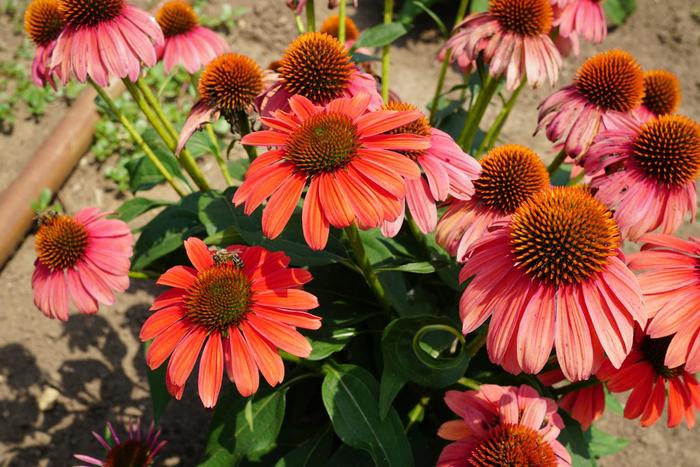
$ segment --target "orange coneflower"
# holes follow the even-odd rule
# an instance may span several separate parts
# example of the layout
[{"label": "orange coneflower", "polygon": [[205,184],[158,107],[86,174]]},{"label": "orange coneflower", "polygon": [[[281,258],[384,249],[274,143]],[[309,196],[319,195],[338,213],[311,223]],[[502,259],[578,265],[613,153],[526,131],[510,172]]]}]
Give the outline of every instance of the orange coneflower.
[{"label": "orange coneflower", "polygon": [[481,174],[474,182],[475,194],[468,200],[453,199],[437,225],[436,241],[460,262],[464,261],[471,245],[482,237],[494,223],[506,219],[526,200],[538,192],[548,187],[550,182],[546,168],[537,154],[524,146],[516,145],[505,145],[492,149],[481,161]]},{"label": "orange coneflower", "polygon": [[325,107],[315,105],[307,98],[297,95],[290,99],[291,112],[276,111],[271,118],[262,118],[263,123],[271,129],[246,135],[242,140],[243,144],[276,148],[263,154],[252,163],[246,174],[244,182],[234,195],[233,202],[237,205],[245,203],[245,213],[249,214],[269,198],[262,217],[263,233],[270,238],[277,237],[288,222],[306,186],[302,219],[304,237],[311,248],[319,250],[326,246],[330,225],[340,228],[356,224],[363,229],[378,227],[384,222],[394,220],[402,213],[402,203],[406,193],[404,178],[415,179],[420,176],[420,169],[414,162],[395,151],[420,151],[430,148],[430,140],[426,136],[411,134],[386,134],[390,131],[410,123],[420,117],[420,112],[383,110],[368,112],[371,97],[364,93],[351,98],[334,99]]},{"label": "orange coneflower", "polygon": [[617,368],[631,350],[634,322],[645,325],[647,320],[637,279],[621,259],[619,230],[610,211],[584,187],[557,187],[537,193],[519,206],[510,220],[474,244],[460,274],[461,282],[474,276],[459,301],[464,333],[472,332],[491,316],[487,338],[487,348],[490,359],[512,373],[538,373],[545,365],[554,346],[563,373],[571,382],[586,379],[598,369],[606,354]]},{"label": "orange coneflower", "polygon": [[460,419],[443,423],[438,432],[439,437],[454,442],[443,449],[437,463],[437,467],[494,466],[498,465],[554,467],[571,466],[571,457],[567,450],[557,439],[565,424],[557,413],[557,405],[553,400],[542,397],[531,387],[524,385],[518,387],[483,384],[478,391],[448,391],[445,396],[445,403]]},{"label": "orange coneflower", "polygon": [[32,283],[35,304],[47,317],[68,320],[69,299],[80,313],[91,314],[98,312],[98,303],[110,305],[115,301],[114,292],[122,292],[128,288],[133,236],[127,224],[119,220],[105,218],[109,213],[100,211],[96,208],[84,208],[74,216],[49,212],[40,217],[35,242],[37,257]]},{"label": "orange coneflower", "polygon": [[[580,423],[583,430],[588,430],[594,422],[598,420],[604,414],[605,408],[605,390],[603,384],[594,379],[591,385],[577,389],[567,393],[561,397],[558,402],[559,407],[569,413],[572,418]],[[538,380],[543,384],[547,386],[552,386],[566,380],[563,372],[559,369],[555,369],[537,375]]]},{"label": "orange coneflower", "polygon": [[370,95],[372,108],[377,110],[382,104],[382,100],[377,90],[377,83],[372,76],[362,71],[353,62],[344,45],[329,34],[317,32],[309,32],[297,37],[289,46],[281,59],[276,77],[258,99],[257,103],[262,116],[268,116],[276,110],[289,110],[289,98],[295,94],[305,97],[317,105],[324,105],[334,99],[342,97],[352,97],[362,92]]},{"label": "orange coneflower", "polygon": [[[419,229],[426,234],[434,230],[437,222],[437,213],[436,202],[446,200],[448,195],[461,200],[468,200],[474,192],[474,180],[478,177],[481,170],[479,164],[461,149],[448,134],[431,126],[425,116],[421,115],[418,119],[406,125],[390,131],[390,134],[406,133],[424,136],[430,140],[430,147],[425,150],[399,152],[419,164],[425,176],[414,180],[406,180],[406,204]],[[381,229],[385,236],[392,237],[398,233],[404,221],[403,213],[396,220],[384,222]],[[417,111],[416,107],[412,104],[393,102],[384,106],[386,110]]]},{"label": "orange coneflower", "polygon": [[615,210],[615,217],[625,237],[634,240],[646,233],[659,228],[665,233],[673,233],[681,224],[686,214],[690,213],[691,219],[696,218],[696,182],[700,169],[700,125],[688,118],[677,115],[663,115],[643,123],[631,120],[625,125],[617,125],[615,129],[602,132],[596,139],[584,161],[586,173],[592,176],[591,187],[597,190],[596,197]]},{"label": "orange coneflower", "polygon": [[252,109],[255,99],[263,91],[264,81],[263,72],[254,60],[244,55],[233,53],[224,53],[207,64],[199,79],[198,86],[200,98],[192,108],[181,130],[176,151],[177,155],[182,150],[193,133],[205,123],[217,119],[220,113],[233,125],[237,125],[237,119],[241,114],[247,119],[247,115]]},{"label": "orange coneflower", "polygon": [[56,73],[65,85],[73,74],[79,82],[85,82],[89,77],[100,86],[107,86],[111,77],[128,78],[133,82],[139,78],[143,64],[150,67],[157,62],[155,46],[163,42],[163,33],[153,17],[141,10],[130,5],[124,0],[58,0],[66,24],[64,29],[58,38],[56,46],[52,54],[51,71]]},{"label": "orange coneflower", "polygon": [[642,272],[638,278],[645,297],[645,302],[651,321],[646,331],[651,338],[661,338],[673,335],[663,364],[672,368],[684,365],[689,373],[700,372],[700,277],[697,272],[700,267],[700,240],[696,238],[684,240],[669,235],[649,234],[639,239],[643,243],[641,252],[630,256],[629,265],[631,269]]},{"label": "orange coneflower", "polygon": [[121,439],[112,425],[109,421],[106,428],[109,432],[109,437],[101,435],[93,431],[92,434],[98,442],[106,451],[105,456],[96,457],[83,454],[74,454],[75,458],[92,466],[115,467],[147,467],[152,465],[156,455],[168,442],[164,440],[160,440],[161,430],[155,431],[152,423],[144,439],[139,420],[135,420],[127,425],[127,438]]},{"label": "orange coneflower", "polygon": [[468,68],[470,63],[475,62],[480,55],[489,67],[489,74],[495,78],[505,75],[507,89],[514,90],[525,77],[530,86],[537,87],[547,81],[553,86],[557,80],[561,57],[549,35],[553,25],[553,11],[549,0],[489,0],[489,11],[470,15],[455,27],[455,32],[445,46],[452,49],[452,60],[458,60],[462,68]]},{"label": "orange coneflower", "polygon": [[36,46],[36,50],[32,65],[32,80],[38,86],[44,86],[48,83],[55,88],[55,82],[49,71],[51,55],[56,45],[56,41],[63,29],[65,24],[58,0],[32,0],[25,13],[24,20],[24,26],[25,30]]},{"label": "orange coneflower", "polygon": [[629,53],[619,50],[613,50],[590,57],[577,71],[574,83],[561,89],[550,96],[539,105],[538,123],[536,133],[546,127],[546,137],[553,142],[562,142],[567,155],[578,160],[582,159],[597,134],[603,129],[611,128],[613,121],[630,114],[641,105],[644,94],[642,70],[635,58]]},{"label": "orange coneflower", "polygon": [[605,383],[611,392],[624,392],[632,390],[626,402],[624,413],[625,418],[632,419],[640,418],[640,422],[643,427],[651,426],[662,416],[668,391],[668,411],[667,426],[672,427],[680,425],[684,418],[688,427],[692,428],[695,423],[695,411],[700,409],[700,385],[694,375],[681,366],[675,367],[667,367],[664,361],[672,336],[656,339],[652,338],[637,328],[635,334],[633,349],[620,368],[616,369],[606,360],[597,375]]},{"label": "orange coneflower", "polygon": [[213,253],[198,238],[189,238],[185,243],[186,252],[194,267],[176,266],[165,272],[156,283],[173,287],[159,296],[151,308],[155,313],[147,319],[140,332],[141,341],[153,340],[145,358],[151,369],[159,367],[170,357],[167,367],[166,381],[169,392],[179,400],[201,350],[198,383],[199,394],[204,407],[213,407],[218,400],[224,369],[244,397],[257,391],[259,383],[258,370],[272,387],[284,379],[284,367],[277,348],[300,357],[308,357],[312,346],[295,328],[316,329],[320,327],[320,318],[305,312],[318,306],[317,298],[300,288],[312,279],[310,272],[302,269],[288,268],[289,258],[281,252],[271,252],[261,247],[231,246]]},{"label": "orange coneflower", "polygon": [[215,32],[200,25],[196,14],[191,5],[183,0],[170,0],[161,6],[156,15],[156,19],[163,32],[164,38],[164,43],[156,47],[158,58],[163,60],[164,68],[167,74],[177,65],[181,65],[191,74],[196,72],[210,61],[220,54],[224,53],[229,48],[225,40]]}]

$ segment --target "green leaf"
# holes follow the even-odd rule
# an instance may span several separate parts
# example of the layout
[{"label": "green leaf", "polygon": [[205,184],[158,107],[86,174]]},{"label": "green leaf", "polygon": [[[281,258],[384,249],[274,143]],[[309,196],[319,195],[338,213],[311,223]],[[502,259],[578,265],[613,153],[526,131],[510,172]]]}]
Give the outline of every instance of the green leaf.
[{"label": "green leaf", "polygon": [[404,35],[408,32],[407,25],[400,23],[391,23],[387,24],[381,24],[367,29],[363,31],[354,46],[353,49],[368,47],[380,47],[391,44],[396,40]]},{"label": "green leaf", "polygon": [[[153,408],[153,420],[156,424],[165,411],[166,408],[171,399],[171,397],[166,387],[165,380],[167,368],[167,364],[164,363],[154,371],[147,367],[146,370]],[[152,342],[149,341],[144,344],[144,354],[147,352]]]},{"label": "green leaf", "polygon": [[572,467],[594,467],[596,464],[592,457],[589,447],[589,443],[581,428],[580,424],[563,411],[559,409],[559,413],[562,417],[566,426],[560,433],[558,439],[567,449],[572,456]]},{"label": "green leaf", "polygon": [[197,206],[201,193],[193,193],[180,200],[177,204],[169,206],[161,212],[150,222],[144,227],[135,245],[132,266],[135,271],[143,270],[157,260],[182,247],[185,239],[191,236],[201,236],[204,232],[204,228],[199,221],[198,217]]},{"label": "green leaf", "polygon": [[397,271],[419,274],[432,274],[436,269],[430,262],[424,261],[422,262],[407,263],[399,264],[395,264],[395,262],[387,262],[378,264],[375,270],[376,272]]},{"label": "green leaf", "polygon": [[327,427],[286,454],[275,463],[274,467],[314,467],[326,464],[330,457],[334,436],[330,424]]},{"label": "green leaf", "polygon": [[332,354],[341,350],[348,344],[351,339],[357,335],[356,325],[372,315],[358,312],[359,305],[331,299],[324,292],[318,293],[320,307],[312,312],[322,318],[322,326],[317,330],[303,332],[312,344],[312,351],[307,359],[316,361],[325,359]]},{"label": "green leaf", "polygon": [[623,407],[615,396],[610,392],[606,388],[605,399],[605,407],[619,415],[623,415],[624,411]]},{"label": "green leaf", "polygon": [[147,198],[138,197],[127,201],[124,203],[116,210],[115,217],[125,222],[128,222],[145,213],[146,212],[156,208],[173,204],[171,201],[147,199]]},{"label": "green leaf", "polygon": [[470,8],[470,13],[474,13],[483,12],[488,10],[489,2],[489,0],[472,0]]},{"label": "green leaf", "polygon": [[[129,175],[129,187],[132,192],[143,191],[148,190],[159,184],[164,183],[165,179],[152,162],[144,155],[139,155],[126,162],[125,167]],[[171,153],[165,151],[159,148],[157,148],[153,151],[169,172],[182,180],[182,173],[178,162]]]},{"label": "green leaf", "polygon": [[398,415],[394,410],[390,410],[386,418],[382,420],[378,410],[378,384],[372,375],[365,370],[355,365],[337,365],[330,363],[324,366],[325,376],[322,387],[322,399],[336,433],[344,443],[354,448],[363,450],[369,453],[377,466],[411,467],[414,463],[411,448]]},{"label": "green leaf", "polygon": [[370,455],[366,451],[351,448],[346,444],[341,444],[339,448],[335,451],[329,460],[323,465],[337,467],[374,467],[374,464]]},{"label": "green leaf", "polygon": [[53,192],[48,187],[44,187],[40,193],[39,197],[31,203],[32,210],[37,214],[41,213],[47,209],[53,197]]},{"label": "green leaf", "polygon": [[568,185],[571,180],[571,170],[573,166],[570,164],[562,164],[554,173],[551,177],[551,184],[554,186],[564,186]]},{"label": "green leaf", "polygon": [[617,437],[602,431],[592,426],[588,432],[590,438],[589,452],[597,459],[615,454],[626,448],[628,444],[628,440]]},{"label": "green leaf", "polygon": [[285,412],[287,388],[280,388],[269,391],[260,391],[250,398],[242,398],[232,386],[228,385],[222,389],[222,397],[218,402],[211,422],[205,454],[205,459],[199,467],[227,467],[236,464],[246,457],[252,460],[272,448],[281,428]]},{"label": "green leaf", "polygon": [[606,18],[611,25],[618,26],[624,23],[626,20],[637,8],[636,0],[608,0],[603,4]]},{"label": "green leaf", "polygon": [[398,21],[407,24],[412,24],[417,16],[426,11],[427,8],[439,2],[441,0],[430,0],[410,1],[411,0],[404,2],[398,16]]},{"label": "green leaf", "polygon": [[382,349],[384,364],[380,388],[380,413],[383,417],[388,411],[394,398],[405,382],[412,381],[423,386],[441,388],[454,383],[464,375],[470,360],[463,345],[460,345],[455,355],[441,356],[444,349],[454,342],[454,336],[446,331],[448,327],[454,329],[453,323],[445,317],[423,316],[396,319],[385,328],[382,339]]},{"label": "green leaf", "polygon": [[411,3],[424,12],[433,19],[441,33],[446,39],[450,36],[450,32],[441,19],[438,15],[425,5],[424,1],[414,1]]}]

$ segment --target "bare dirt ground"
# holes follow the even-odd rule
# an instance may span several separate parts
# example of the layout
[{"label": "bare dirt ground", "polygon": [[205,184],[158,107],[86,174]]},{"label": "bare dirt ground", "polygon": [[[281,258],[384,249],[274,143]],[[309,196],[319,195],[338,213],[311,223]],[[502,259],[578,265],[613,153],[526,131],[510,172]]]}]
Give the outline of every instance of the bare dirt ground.
[{"label": "bare dirt ground", "polygon": [[[96,317],[75,316],[66,324],[45,319],[32,305],[30,282],[34,254],[31,234],[0,273],[0,466],[70,466],[73,452],[96,453],[101,450],[88,431],[99,431],[106,420],[123,421],[125,416],[141,415],[149,420],[150,411],[143,354],[137,335],[156,289],[147,282],[135,281],[113,307],[103,307]],[[638,0],[639,9],[625,25],[612,33],[601,47],[584,47],[580,58],[566,60],[560,85],[567,83],[579,62],[596,51],[619,47],[633,52],[645,68],[666,68],[680,75],[683,87],[682,113],[700,120],[700,70],[698,48],[700,44],[700,0]],[[645,430],[615,414],[607,414],[599,428],[630,439],[630,448],[600,463],[605,466],[698,466],[698,433],[681,428],[669,430],[662,423]],[[292,19],[280,0],[239,0],[234,4],[250,8],[229,38],[233,50],[250,55],[263,65],[276,58],[295,33]],[[439,65],[434,58],[442,42],[427,22],[419,26],[392,51],[393,88],[406,100],[422,106],[430,99]],[[201,453],[209,414],[200,405],[190,386],[182,402],[171,404],[162,421],[165,438],[171,441],[160,456],[166,465],[194,466]],[[3,149],[0,190],[9,183],[62,115],[63,107],[57,103],[39,123],[19,118],[12,134],[0,136]],[[110,183],[104,179],[102,168],[87,154],[58,195],[70,213],[89,204],[112,210],[121,203]],[[503,140],[529,145],[544,155],[551,153],[551,146],[544,137],[531,137],[536,121],[536,104],[552,90],[525,91],[503,133]],[[380,3],[363,0],[355,17],[361,28],[380,22]],[[8,56],[19,41],[4,18],[0,18],[0,59]],[[59,394],[51,408],[38,401],[55,389]],[[225,2],[211,1],[212,13]],[[457,75],[450,75],[448,84],[459,82]],[[318,17],[322,18],[328,13],[322,7]],[[214,172],[210,162],[206,172]]]}]

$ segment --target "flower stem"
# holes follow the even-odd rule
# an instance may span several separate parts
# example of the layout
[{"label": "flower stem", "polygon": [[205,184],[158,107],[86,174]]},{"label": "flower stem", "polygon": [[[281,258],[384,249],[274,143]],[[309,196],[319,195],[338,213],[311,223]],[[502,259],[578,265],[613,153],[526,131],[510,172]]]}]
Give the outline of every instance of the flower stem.
[{"label": "flower stem", "polygon": [[[237,121],[239,128],[241,138],[251,132],[250,120],[247,114],[244,110],[236,110],[235,112]],[[242,145],[248,155],[249,161],[252,162],[257,158],[257,150],[254,146]]]},{"label": "flower stem", "polygon": [[306,32],[312,32],[316,30],[315,21],[315,9],[314,0],[308,0],[306,6],[307,25]]},{"label": "flower stem", "polygon": [[354,223],[344,229],[356,263],[360,269],[368,285],[375,295],[380,305],[385,311],[389,311],[392,307],[387,298],[385,290],[372,266],[365,249],[360,234],[359,230]]},{"label": "flower stem", "polygon": [[468,115],[461,133],[457,141],[464,151],[469,151],[479,128],[479,125],[487,109],[490,102],[498,88],[499,80],[494,78],[487,74],[482,88]]},{"label": "flower stem", "polygon": [[[174,153],[177,143],[177,133],[165,116],[157,100],[148,87],[140,78],[136,85],[126,78],[121,81],[123,81],[127,89],[151,125],[161,138],[167,147]],[[211,190],[207,181],[204,177],[191,154],[185,148],[178,159],[183,168],[185,169],[200,190],[207,191]],[[146,93],[142,92],[143,89],[148,89]]]},{"label": "flower stem", "polygon": [[600,381],[596,377],[592,376],[591,378],[586,380],[575,382],[559,388],[553,388],[552,390],[555,395],[560,396],[588,387],[593,386],[600,383]]},{"label": "flower stem", "polygon": [[338,8],[339,8],[339,13],[338,18],[339,16],[338,29],[338,39],[341,44],[345,45],[346,31],[346,0],[340,0]]},{"label": "flower stem", "polygon": [[480,388],[481,383],[477,381],[470,378],[464,377],[463,377],[458,380],[458,383],[465,387],[466,387],[473,390],[479,390]]},{"label": "flower stem", "polygon": [[466,351],[469,357],[473,358],[484,345],[486,341],[487,335],[487,329],[483,329],[475,336],[472,339],[466,346]]},{"label": "flower stem", "polygon": [[208,123],[205,126],[206,131],[211,143],[213,152],[218,165],[227,184],[230,187],[233,183],[233,179],[229,171],[226,161],[222,156],[220,148],[218,139],[215,133],[212,125]]},{"label": "flower stem", "polygon": [[146,155],[150,161],[164,178],[181,197],[186,196],[186,192],[176,181],[171,173],[163,164],[137,131],[131,121],[121,112],[108,94],[98,85],[89,78],[89,83],[96,91],[98,95],[102,98],[123,127],[126,129],[132,139]]},{"label": "flower stem", "polygon": [[[382,97],[385,103],[388,103],[389,97],[390,64],[390,44],[388,44],[383,47],[382,54],[382,81],[381,85]],[[391,24],[393,19],[394,0],[385,0],[384,9],[384,24]],[[341,0],[342,3],[345,0]]]},{"label": "flower stem", "polygon": [[[446,50],[445,56],[439,73],[438,80],[430,111],[429,120],[431,124],[435,124],[435,118],[439,101],[445,81],[446,75],[451,60],[452,48]],[[470,3],[470,0],[461,0],[453,28],[457,26],[460,23],[464,16]]]},{"label": "flower stem", "polygon": [[302,19],[300,15],[295,14],[295,23],[299,34],[302,34],[306,32],[306,29],[303,23]]},{"label": "flower stem", "polygon": [[565,149],[562,149],[559,153],[549,165],[547,169],[550,175],[552,175],[562,164],[566,158],[567,156]]},{"label": "flower stem", "polygon": [[492,148],[501,132],[520,94],[526,83],[524,79],[519,87],[513,92],[494,122],[488,131],[475,155],[476,157],[480,157],[485,152]]}]

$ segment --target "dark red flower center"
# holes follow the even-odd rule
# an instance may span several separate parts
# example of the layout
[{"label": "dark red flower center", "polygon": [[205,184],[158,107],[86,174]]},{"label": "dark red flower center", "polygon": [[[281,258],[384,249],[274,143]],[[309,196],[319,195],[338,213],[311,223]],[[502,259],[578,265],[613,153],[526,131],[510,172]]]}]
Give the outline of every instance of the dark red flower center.
[{"label": "dark red flower center", "polygon": [[355,156],[359,147],[359,142],[355,125],[349,117],[340,113],[329,112],[317,114],[309,118],[290,136],[285,149],[285,158],[293,162],[301,170],[310,176],[323,172],[331,172],[345,167]]},{"label": "dark red flower center", "polygon": [[61,270],[73,267],[83,256],[88,244],[88,233],[84,226],[69,216],[52,213],[48,213],[40,216],[39,227],[35,239],[35,247],[39,261],[51,270]]},{"label": "dark red flower center", "polygon": [[656,339],[654,339],[646,335],[641,345],[641,349],[646,359],[652,366],[657,373],[668,379],[681,375],[685,372],[684,365],[679,366],[675,368],[669,368],[664,365],[664,363],[667,351],[673,336],[674,335]]},{"label": "dark red flower center", "polygon": [[670,72],[663,70],[651,70],[644,73],[644,87],[645,93],[643,103],[645,107],[657,115],[665,115],[674,113],[677,110],[681,100],[681,93],[680,82],[676,75]]},{"label": "dark red flower center", "polygon": [[156,19],[163,32],[165,37],[169,37],[189,32],[199,24],[197,16],[190,4],[182,0],[171,0],[163,5],[158,11],[156,15]]},{"label": "dark red flower center", "polygon": [[[332,15],[323,22],[320,28],[320,32],[328,34],[338,39],[339,19],[339,15]],[[355,23],[352,19],[346,17],[345,24],[345,36],[346,40],[355,40],[359,37],[360,33]]]},{"label": "dark red flower center", "polygon": [[641,131],[634,144],[634,156],[637,166],[650,177],[660,183],[677,187],[681,187],[692,182],[697,178],[700,167],[700,125],[687,117],[675,115],[663,115],[649,121],[642,127]]},{"label": "dark red flower center", "polygon": [[101,23],[109,21],[114,19],[120,15],[125,4],[125,0],[59,0],[60,6],[64,16],[66,24],[74,28],[89,27],[93,27]]},{"label": "dark red flower center", "polygon": [[531,428],[521,425],[500,425],[492,429],[488,433],[478,446],[471,452],[470,465],[481,467],[557,467],[557,458],[550,444],[536,431]]},{"label": "dark red flower center", "polygon": [[185,302],[188,316],[194,323],[212,330],[216,330],[226,333],[229,326],[238,323],[250,309],[252,294],[250,280],[239,266],[232,261],[219,262],[209,269],[199,273],[195,282],[187,291]]},{"label": "dark red flower center", "polygon": [[108,453],[103,463],[104,467],[147,467],[151,460],[149,447],[144,443],[135,439],[130,439],[122,443],[113,446]]},{"label": "dark red flower center", "polygon": [[278,72],[290,94],[302,95],[317,104],[326,103],[335,98],[341,97],[351,78],[354,68],[352,62],[343,45],[339,43],[337,39],[328,34],[315,32],[301,35],[291,43],[281,60]]},{"label": "dark red flower center", "polygon": [[57,0],[33,0],[29,5],[25,13],[24,20],[24,29],[36,45],[46,45],[57,39],[64,27],[63,17]]},{"label": "dark red flower center", "polygon": [[[432,134],[432,128],[428,120],[425,116],[421,116],[412,122],[398,128],[388,131],[387,134],[413,134],[429,138]],[[406,112],[414,111],[418,109],[414,104],[399,102],[390,102],[382,107],[387,110]],[[396,151],[414,160],[423,155],[427,151],[423,150],[410,150],[406,151]]]},{"label": "dark red flower center", "polygon": [[537,154],[524,146],[516,145],[504,145],[493,149],[481,160],[482,172],[479,178],[474,183],[477,198],[488,206],[497,210],[505,215],[512,214],[518,206],[533,195],[549,186],[549,175],[546,168]]},{"label": "dark red flower center", "polygon": [[553,11],[549,0],[490,0],[489,5],[489,11],[506,30],[510,31],[523,36],[537,36],[543,34],[548,34],[551,29],[553,20]]},{"label": "dark red flower center", "polygon": [[627,112],[641,105],[644,94],[643,75],[640,65],[632,55],[627,52],[619,50],[613,50],[592,56],[578,69],[575,80],[575,85],[580,93],[584,95],[590,102],[604,110],[611,110],[623,112]]},{"label": "dark red flower center", "polygon": [[510,244],[516,267],[523,269],[531,278],[553,285],[580,283],[605,268],[609,257],[616,255],[620,244],[620,232],[611,212],[599,201],[592,196],[587,188],[577,187],[556,187],[552,189],[539,192],[526,201],[515,211],[510,226]]},{"label": "dark red flower center", "polygon": [[231,111],[243,109],[251,105],[256,97],[260,94],[263,88],[263,80],[262,71],[255,61],[246,56],[233,53],[227,53],[219,56],[207,64],[200,77],[198,86],[201,99],[213,107],[225,111]]}]

